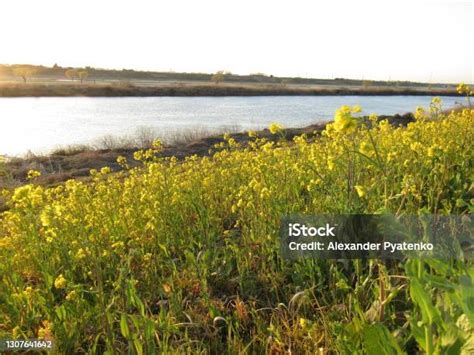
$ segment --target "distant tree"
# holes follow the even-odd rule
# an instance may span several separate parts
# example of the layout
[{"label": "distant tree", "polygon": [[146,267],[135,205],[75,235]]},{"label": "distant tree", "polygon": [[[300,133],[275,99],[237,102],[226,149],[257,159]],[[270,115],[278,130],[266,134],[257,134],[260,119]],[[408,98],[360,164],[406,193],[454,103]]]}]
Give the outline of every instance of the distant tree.
[{"label": "distant tree", "polygon": [[60,75],[65,72],[64,71],[64,70],[59,64],[55,63],[51,69],[45,74],[49,74],[54,73],[54,75]]},{"label": "distant tree", "polygon": [[78,72],[78,76],[80,80],[81,84],[82,84],[84,80],[88,77],[89,73],[85,70],[82,70]]},{"label": "distant tree", "polygon": [[27,80],[36,73],[35,67],[24,65],[21,66],[16,67],[13,69],[13,73],[14,75],[22,78],[24,83],[26,84]]},{"label": "distant tree", "polygon": [[212,81],[217,85],[220,82],[224,80],[224,73],[223,71],[219,71],[212,75],[211,80]]},{"label": "distant tree", "polygon": [[78,77],[78,71],[75,69],[69,69],[65,71],[65,77],[73,81]]}]

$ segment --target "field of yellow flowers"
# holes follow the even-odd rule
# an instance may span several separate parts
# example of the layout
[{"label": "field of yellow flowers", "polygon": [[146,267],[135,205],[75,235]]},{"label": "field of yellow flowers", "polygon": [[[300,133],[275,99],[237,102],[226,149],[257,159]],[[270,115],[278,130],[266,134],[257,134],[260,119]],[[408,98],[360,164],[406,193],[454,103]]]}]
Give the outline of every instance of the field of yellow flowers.
[{"label": "field of yellow flowers", "polygon": [[288,143],[284,129],[275,123],[269,129],[281,139],[272,143],[249,131],[252,143],[242,147],[229,137],[208,157],[188,157],[185,161],[155,157],[161,148],[158,141],[154,149],[136,152],[135,158],[144,162],[143,168],[127,169],[127,160],[118,158],[125,170],[112,174],[108,168],[91,172],[91,182],[71,181],[51,189],[35,185],[36,172],[30,172],[31,183],[3,193],[10,208],[0,216],[0,339],[53,338],[58,353],[258,353],[364,353],[395,354],[419,352],[433,353],[468,353],[474,349],[473,264],[467,261],[413,260],[383,263],[377,260],[310,260],[286,261],[280,256],[278,230],[281,216],[291,213],[383,213],[404,214],[433,213],[467,215],[473,212],[473,192],[474,110],[468,108],[444,114],[436,97],[428,110],[417,109],[416,121],[405,127],[393,127],[385,121],[358,118],[359,107],[344,106],[336,113],[335,120],[315,141],[300,135]]}]

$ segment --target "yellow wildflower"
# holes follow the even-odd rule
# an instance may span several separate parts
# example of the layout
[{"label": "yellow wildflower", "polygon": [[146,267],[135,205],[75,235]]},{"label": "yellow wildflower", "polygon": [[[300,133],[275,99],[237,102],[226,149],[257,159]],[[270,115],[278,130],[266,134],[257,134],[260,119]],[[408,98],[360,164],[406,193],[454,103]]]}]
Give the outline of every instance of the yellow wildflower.
[{"label": "yellow wildflower", "polygon": [[74,290],[70,291],[66,296],[66,300],[68,300],[72,301],[76,299],[77,297],[77,292]]},{"label": "yellow wildflower", "polygon": [[29,170],[27,174],[27,178],[28,180],[32,180],[40,176],[41,176],[41,172],[40,172],[36,170]]},{"label": "yellow wildflower", "polygon": [[299,318],[299,324],[301,328],[306,329],[308,325],[308,321],[304,318]]},{"label": "yellow wildflower", "polygon": [[52,338],[51,323],[48,321],[46,320],[42,322],[42,326],[41,327],[38,331],[38,338],[41,339],[47,339]]},{"label": "yellow wildflower", "polygon": [[275,134],[276,134],[282,131],[283,130],[283,126],[277,123],[272,123],[269,127],[269,129],[270,133]]},{"label": "yellow wildflower", "polygon": [[459,94],[463,94],[470,95],[471,92],[469,86],[467,85],[463,82],[462,82],[457,86],[456,90]]},{"label": "yellow wildflower", "polygon": [[419,106],[419,107],[416,108],[415,113],[415,119],[420,120],[422,120],[426,118],[426,113],[424,108]]},{"label": "yellow wildflower", "polygon": [[354,131],[357,126],[358,122],[358,118],[352,116],[352,113],[360,112],[361,108],[357,106],[351,108],[350,106],[344,105],[336,111],[334,119],[334,127],[336,131],[343,132],[350,132]]},{"label": "yellow wildflower", "polygon": [[442,103],[442,101],[440,97],[433,97],[431,103],[435,105],[441,105]]},{"label": "yellow wildflower", "polygon": [[54,286],[58,289],[64,289],[67,285],[67,281],[63,275],[61,274],[55,279],[54,284]]},{"label": "yellow wildflower", "polygon": [[152,146],[154,150],[158,150],[158,151],[163,149],[163,142],[162,144],[161,140],[157,139],[153,141]]},{"label": "yellow wildflower", "polygon": [[332,159],[328,159],[327,164],[328,170],[330,171],[334,170],[335,164],[334,166],[334,161]]},{"label": "yellow wildflower", "polygon": [[355,188],[357,193],[360,198],[364,197],[366,194],[366,190],[364,186],[360,185],[356,185]]},{"label": "yellow wildflower", "polygon": [[100,173],[104,175],[109,174],[111,171],[110,167],[103,167],[102,169],[101,167]]},{"label": "yellow wildflower", "polygon": [[78,260],[80,260],[86,257],[86,251],[82,248],[81,248],[77,251],[76,255],[75,255]]},{"label": "yellow wildflower", "polygon": [[353,105],[352,112],[354,113],[358,113],[362,112],[362,109],[360,105],[355,105],[354,107]]}]

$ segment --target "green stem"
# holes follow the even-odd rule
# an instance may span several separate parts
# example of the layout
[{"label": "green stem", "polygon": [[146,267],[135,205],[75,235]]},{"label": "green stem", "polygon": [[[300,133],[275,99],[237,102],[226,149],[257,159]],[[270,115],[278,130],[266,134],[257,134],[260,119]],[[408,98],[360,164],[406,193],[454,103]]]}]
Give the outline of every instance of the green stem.
[{"label": "green stem", "polygon": [[431,324],[425,326],[425,338],[426,350],[426,354],[429,355],[433,354],[433,350],[432,333]]}]

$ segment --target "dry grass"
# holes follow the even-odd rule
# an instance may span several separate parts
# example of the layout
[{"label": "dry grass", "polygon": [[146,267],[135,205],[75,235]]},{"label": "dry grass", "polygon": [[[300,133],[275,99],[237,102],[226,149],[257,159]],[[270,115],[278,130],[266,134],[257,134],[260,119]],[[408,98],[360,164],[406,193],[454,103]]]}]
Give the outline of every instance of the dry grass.
[{"label": "dry grass", "polygon": [[381,87],[374,86],[366,87],[355,86],[313,85],[293,85],[249,83],[223,83],[217,84],[203,82],[193,83],[172,82],[168,83],[154,83],[149,86],[139,86],[129,82],[118,82],[116,83],[81,84],[73,83],[63,83],[59,84],[53,83],[29,83],[25,84],[15,83],[6,83],[0,84],[0,97],[24,97],[55,96],[59,97],[78,96],[103,97],[142,96],[253,96],[278,95],[429,95],[458,96],[454,88],[431,88]]}]

